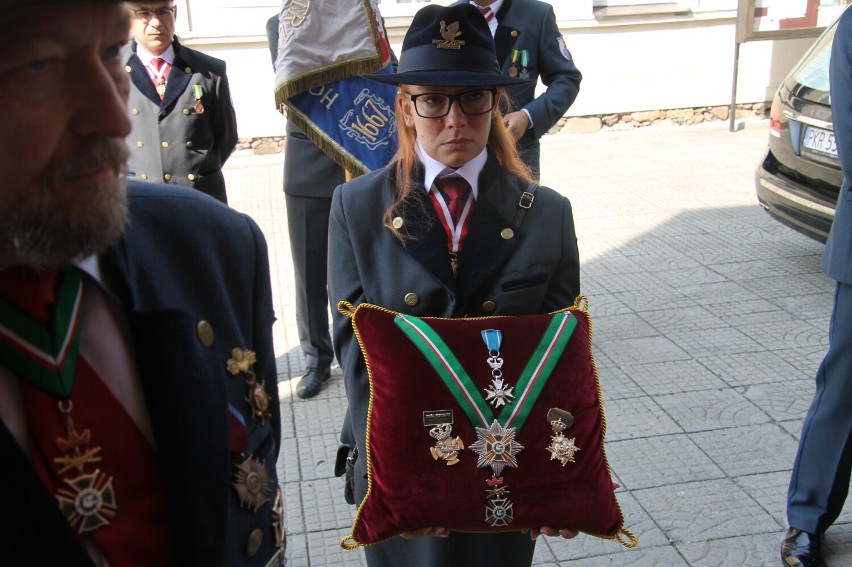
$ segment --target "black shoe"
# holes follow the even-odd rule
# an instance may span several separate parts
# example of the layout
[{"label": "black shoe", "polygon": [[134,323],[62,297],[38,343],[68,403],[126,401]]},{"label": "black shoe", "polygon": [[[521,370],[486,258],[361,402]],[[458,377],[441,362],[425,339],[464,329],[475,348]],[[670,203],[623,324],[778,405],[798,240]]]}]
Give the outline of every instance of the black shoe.
[{"label": "black shoe", "polygon": [[790,528],[786,533],[781,546],[782,567],[824,567],[821,548],[822,540],[822,536],[808,533],[795,528]]},{"label": "black shoe", "polygon": [[320,391],[324,382],[330,378],[330,368],[326,367],[324,368],[308,368],[306,373],[301,378],[297,385],[297,393],[300,398],[307,399],[316,396]]}]

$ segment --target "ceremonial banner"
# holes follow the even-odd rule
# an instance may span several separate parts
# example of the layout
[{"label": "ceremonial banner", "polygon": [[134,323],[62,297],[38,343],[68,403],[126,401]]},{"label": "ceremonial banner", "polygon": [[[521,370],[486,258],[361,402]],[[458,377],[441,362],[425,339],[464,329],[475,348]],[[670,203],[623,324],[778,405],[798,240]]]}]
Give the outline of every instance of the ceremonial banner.
[{"label": "ceremonial banner", "polygon": [[279,42],[276,63],[275,95],[277,107],[319,147],[339,164],[353,174],[362,174],[385,166],[396,151],[394,104],[396,87],[360,78],[360,74],[393,72],[388,41],[377,7],[377,0],[284,0],[279,18]]}]

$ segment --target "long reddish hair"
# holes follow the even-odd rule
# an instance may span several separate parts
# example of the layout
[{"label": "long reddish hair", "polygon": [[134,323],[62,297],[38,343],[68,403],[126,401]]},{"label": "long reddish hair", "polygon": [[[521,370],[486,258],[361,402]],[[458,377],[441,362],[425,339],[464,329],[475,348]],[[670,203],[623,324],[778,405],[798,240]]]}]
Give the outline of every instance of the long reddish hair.
[{"label": "long reddish hair", "polygon": [[[398,148],[394,157],[395,167],[395,180],[391,204],[384,214],[384,224],[399,238],[404,240],[407,236],[393,226],[392,219],[401,214],[412,191],[415,174],[420,165],[416,152],[416,128],[406,124],[403,113],[403,106],[406,102],[405,92],[402,85],[397,91],[395,102],[395,110],[398,139]],[[497,98],[492,116],[487,146],[494,154],[498,162],[506,172],[516,175],[528,182],[532,181],[532,175],[529,169],[520,158],[513,138],[503,123],[503,116],[500,110],[500,103],[507,95],[504,89],[497,87]]]}]

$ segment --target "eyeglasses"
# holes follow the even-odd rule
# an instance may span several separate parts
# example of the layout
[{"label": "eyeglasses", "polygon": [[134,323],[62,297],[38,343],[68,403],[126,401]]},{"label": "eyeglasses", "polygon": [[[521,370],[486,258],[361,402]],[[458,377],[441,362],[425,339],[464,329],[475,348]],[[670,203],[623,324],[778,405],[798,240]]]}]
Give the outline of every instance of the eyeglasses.
[{"label": "eyeglasses", "polygon": [[159,20],[164,20],[164,21],[173,19],[175,14],[176,6],[172,6],[167,8],[160,8],[151,10],[149,9],[141,9],[137,10],[129,9],[137,20],[144,21],[149,21],[155,18]]},{"label": "eyeglasses", "polygon": [[453,101],[457,102],[462,112],[468,115],[479,115],[487,113],[494,109],[496,98],[496,89],[477,89],[465,91],[454,95],[443,93],[423,93],[414,95],[406,92],[413,103],[417,114],[424,118],[441,118],[448,115]]}]

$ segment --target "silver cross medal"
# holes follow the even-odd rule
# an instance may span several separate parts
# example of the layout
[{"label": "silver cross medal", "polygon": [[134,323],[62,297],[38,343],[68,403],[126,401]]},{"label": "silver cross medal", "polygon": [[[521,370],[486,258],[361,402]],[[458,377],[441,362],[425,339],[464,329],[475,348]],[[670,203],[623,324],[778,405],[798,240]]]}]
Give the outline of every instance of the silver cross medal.
[{"label": "silver cross medal", "polygon": [[484,390],[487,395],[486,400],[490,402],[496,409],[511,402],[514,398],[513,387],[507,386],[505,382],[502,378],[502,371],[503,359],[497,355],[492,355],[486,360],[492,370],[492,384]]}]

